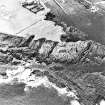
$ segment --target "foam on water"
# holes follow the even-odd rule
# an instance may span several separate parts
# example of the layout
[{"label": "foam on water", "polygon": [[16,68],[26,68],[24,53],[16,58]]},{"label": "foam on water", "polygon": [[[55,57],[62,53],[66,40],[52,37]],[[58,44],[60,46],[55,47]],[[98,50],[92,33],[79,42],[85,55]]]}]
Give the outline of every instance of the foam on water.
[{"label": "foam on water", "polygon": [[11,83],[11,79],[10,78],[6,79],[5,79],[1,77],[0,78],[0,84],[4,84],[5,83],[6,84]]},{"label": "foam on water", "polygon": [[100,105],[105,105],[105,100],[101,100]]},{"label": "foam on water", "polygon": [[[50,89],[51,88],[52,90],[52,88],[56,90],[59,96],[70,97],[74,99],[74,100],[78,100],[77,95],[76,97],[76,92],[74,91],[68,91],[67,88],[60,88],[55,85],[57,84],[52,83],[48,80],[47,76],[35,76],[35,74],[31,75],[33,74],[31,74],[32,70],[28,68],[27,69],[23,66],[20,65],[16,70],[10,70],[8,69],[6,73],[7,73],[7,78],[3,78],[1,75],[0,80],[0,84],[9,84],[13,85],[15,83],[22,83],[26,84],[24,90],[26,93],[30,91],[30,88],[38,88],[39,86],[43,86]],[[76,101],[72,102],[73,103],[76,103],[74,102]],[[73,105],[75,104],[71,104]],[[78,103],[77,105],[79,105]]]},{"label": "foam on water", "polygon": [[75,92],[67,91],[67,88],[61,88],[57,87],[54,83],[52,83],[48,80],[47,76],[41,76],[39,77],[38,75],[38,77],[34,75],[31,74],[32,70],[28,68],[27,69],[23,67],[25,66],[17,66],[19,67],[15,70],[7,70],[7,77],[9,78],[3,79],[1,76],[0,81],[0,83],[11,83],[18,82],[16,83],[21,82],[26,84],[26,87],[33,87],[31,88],[36,87],[37,89],[37,87],[42,85],[48,88],[52,88],[51,87],[57,90],[58,91],[58,95],[62,95],[71,96],[76,98],[76,95],[73,93]]}]

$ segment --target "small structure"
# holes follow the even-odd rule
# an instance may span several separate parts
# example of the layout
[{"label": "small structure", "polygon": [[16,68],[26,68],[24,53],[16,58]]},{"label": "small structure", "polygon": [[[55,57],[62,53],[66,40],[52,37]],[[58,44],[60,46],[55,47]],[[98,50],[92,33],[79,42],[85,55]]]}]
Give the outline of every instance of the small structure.
[{"label": "small structure", "polygon": [[43,1],[41,0],[31,0],[31,3],[30,1],[26,1],[22,3],[22,6],[27,9],[36,14],[37,12],[42,11],[45,9],[47,9],[47,7],[45,6]]}]

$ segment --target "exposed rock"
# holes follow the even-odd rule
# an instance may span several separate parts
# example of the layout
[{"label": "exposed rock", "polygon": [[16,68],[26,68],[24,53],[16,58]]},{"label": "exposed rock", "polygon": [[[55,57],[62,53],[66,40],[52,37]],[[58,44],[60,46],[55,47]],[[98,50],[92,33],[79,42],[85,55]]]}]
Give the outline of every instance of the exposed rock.
[{"label": "exposed rock", "polygon": [[[13,46],[14,46],[14,47],[19,45],[24,39],[25,41],[25,38],[11,35],[6,34],[2,33],[0,33],[0,42],[2,47],[7,46],[5,47],[9,46],[7,47]],[[5,46],[2,46],[3,45]]]},{"label": "exposed rock", "polygon": [[67,34],[61,35],[61,41],[70,42],[71,41],[75,42],[81,40],[86,40],[88,36],[89,35],[87,35],[78,29],[72,26],[68,27],[65,27],[66,31],[65,29],[66,33]]},{"label": "exposed rock", "polygon": [[[39,53],[39,55],[38,57],[40,60],[42,59],[43,60],[50,56],[49,55],[51,54],[54,48],[54,49],[58,42],[54,42],[50,40],[46,40],[42,45],[38,52]],[[41,59],[40,58],[41,58]]]},{"label": "exposed rock", "polygon": [[84,53],[85,50],[88,49],[89,45],[90,45],[90,41],[83,42],[79,41],[77,42],[64,43],[60,43],[55,47],[53,51],[50,55],[51,59],[55,61],[56,62],[62,62],[62,63],[66,62],[71,63],[69,62],[73,63],[77,63],[80,58],[82,57],[81,54]]},{"label": "exposed rock", "polygon": [[20,47],[22,47],[29,46],[31,42],[34,38],[34,35],[31,35],[31,36],[26,39],[26,40],[21,42],[19,46]]},{"label": "exposed rock", "polygon": [[35,58],[39,61],[42,62],[46,62],[50,63],[54,62],[58,63],[62,63],[69,64],[67,63],[74,64],[82,62],[80,63],[86,63],[93,62],[97,64],[102,64],[104,62],[105,52],[105,46],[100,44],[93,41],[88,40],[86,41],[68,42],[69,43],[63,42],[56,42],[49,40],[44,39],[46,38],[42,38],[37,40],[33,40],[34,36],[33,35],[28,38],[26,38],[18,37],[10,35],[5,35],[1,34],[1,39],[0,37],[1,45],[6,45],[4,46],[8,48],[4,50],[3,49],[1,46],[1,53],[6,54],[8,54],[5,56],[13,56],[13,58],[24,60],[26,58],[27,60],[31,58]]}]

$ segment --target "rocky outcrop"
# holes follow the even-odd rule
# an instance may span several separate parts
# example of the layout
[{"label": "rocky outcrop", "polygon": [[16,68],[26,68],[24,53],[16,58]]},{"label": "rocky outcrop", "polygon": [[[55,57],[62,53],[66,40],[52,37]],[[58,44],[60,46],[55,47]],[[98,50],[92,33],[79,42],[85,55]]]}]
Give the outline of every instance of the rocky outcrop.
[{"label": "rocky outcrop", "polygon": [[56,42],[43,38],[36,40],[32,40],[34,39],[34,35],[33,35],[28,38],[18,37],[10,35],[1,34],[0,38],[1,44],[1,50],[0,48],[1,53],[5,55],[7,58],[11,56],[11,57],[22,60],[26,58],[27,60],[29,59],[36,58],[37,61],[42,62],[50,63],[54,62],[58,63],[71,64],[83,63],[92,62],[98,64],[98,63],[102,63],[104,62],[105,50],[105,46],[90,40],[85,41],[69,42]]},{"label": "rocky outcrop", "polygon": [[[6,47],[8,47],[6,51],[4,51],[4,52],[9,54],[13,56],[14,57],[19,56],[16,58],[21,59],[23,59],[25,55],[28,57],[30,56],[35,57],[38,61],[42,62],[46,61],[44,62],[59,62],[64,63],[62,62],[68,63],[72,62],[77,63],[77,62],[79,59],[81,54],[85,52],[84,51],[90,46],[91,41],[82,41],[66,43],[60,43],[49,40],[47,40],[44,38],[36,40],[31,41],[34,37],[35,36],[30,36],[29,39],[22,38],[18,37],[17,38],[12,36],[11,37],[7,36],[6,37],[2,37],[1,40],[1,45],[3,44],[7,44]],[[3,53],[3,50],[2,51]]]}]

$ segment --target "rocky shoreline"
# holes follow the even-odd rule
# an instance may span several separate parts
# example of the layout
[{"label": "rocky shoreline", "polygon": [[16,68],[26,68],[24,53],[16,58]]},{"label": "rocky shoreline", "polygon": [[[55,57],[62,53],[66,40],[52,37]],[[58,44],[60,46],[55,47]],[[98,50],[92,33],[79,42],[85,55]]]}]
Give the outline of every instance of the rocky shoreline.
[{"label": "rocky shoreline", "polygon": [[[59,93],[63,93],[59,95],[64,95],[68,98],[68,103],[69,105],[71,100],[75,100],[81,104],[79,105],[94,105],[99,104],[100,101],[105,99],[105,71],[104,73],[105,65],[105,45],[103,45],[95,41],[91,40],[88,39],[88,35],[81,31],[77,28],[73,26],[69,26],[67,25],[63,22],[58,21],[58,20],[55,15],[53,15],[50,11],[46,16],[45,21],[54,22],[55,28],[57,24],[59,26],[64,30],[63,34],[58,34],[61,35],[59,41],[50,40],[44,37],[38,39],[37,40],[35,35],[30,35],[29,37],[25,37],[7,34],[1,33],[0,34],[0,76],[5,79],[2,80],[9,80],[11,81],[6,81],[7,83],[12,81],[12,84],[21,83],[21,82],[26,84],[26,92],[29,86],[30,87],[36,87],[42,85],[43,85],[48,88],[52,87],[59,91],[57,92]],[[23,8],[24,7],[31,11],[33,10],[35,6],[34,3],[29,4],[23,4]],[[40,5],[37,9],[43,9]],[[32,4],[33,8],[27,8],[31,6]],[[38,11],[36,9],[36,12],[32,11],[35,13]]]}]

